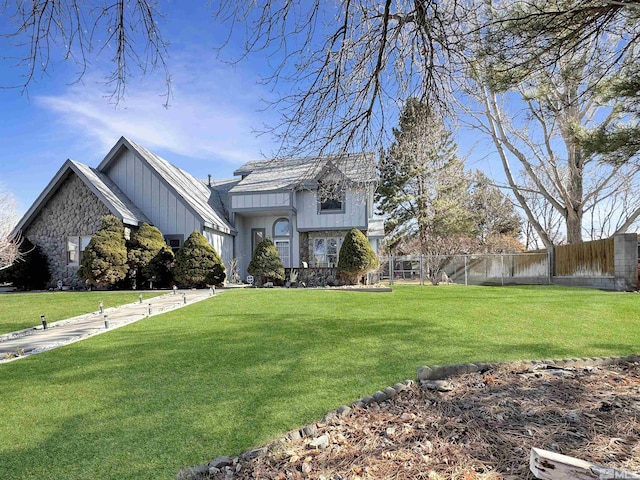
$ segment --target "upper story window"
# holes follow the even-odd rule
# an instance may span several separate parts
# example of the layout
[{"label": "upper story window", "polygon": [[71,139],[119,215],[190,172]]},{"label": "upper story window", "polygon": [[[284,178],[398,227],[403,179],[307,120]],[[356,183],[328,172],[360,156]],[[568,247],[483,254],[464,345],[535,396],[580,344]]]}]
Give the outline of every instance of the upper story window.
[{"label": "upper story window", "polygon": [[341,182],[318,182],[318,213],[344,213],[345,197],[345,193],[344,188]]},{"label": "upper story window", "polygon": [[290,224],[289,220],[284,218],[280,218],[274,222],[273,229],[273,237],[290,237]]}]

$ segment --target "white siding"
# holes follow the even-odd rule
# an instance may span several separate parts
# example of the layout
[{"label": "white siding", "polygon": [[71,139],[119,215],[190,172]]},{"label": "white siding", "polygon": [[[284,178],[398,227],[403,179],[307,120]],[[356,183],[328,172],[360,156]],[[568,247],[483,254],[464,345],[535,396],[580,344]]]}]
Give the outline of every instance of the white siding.
[{"label": "white siding", "polygon": [[203,226],[200,221],[187,207],[183,201],[173,194],[152,169],[148,168],[146,164],[131,151],[124,149],[119,158],[112,162],[106,173],[113,182],[136,204],[155,226],[161,230],[163,234],[183,234],[185,239],[195,230],[202,231]]},{"label": "white siding", "polygon": [[358,190],[348,189],[345,195],[344,213],[318,213],[317,191],[313,191],[305,190],[297,193],[298,221],[298,228],[305,230],[321,230],[344,229],[355,227],[365,227],[367,223],[367,196],[364,190]]},{"label": "white siding", "polygon": [[229,235],[206,228],[203,233],[209,244],[213,246],[218,254],[220,255],[227,270],[227,277],[231,276],[229,266],[230,262],[233,257],[233,237]]},{"label": "white siding", "polygon": [[244,209],[282,208],[290,206],[290,194],[287,192],[273,192],[271,193],[237,194],[232,194],[232,210]]},{"label": "white siding", "polygon": [[[236,226],[238,233],[236,240],[236,257],[238,258],[240,274],[243,280],[246,278],[248,265],[250,264],[252,254],[251,249],[251,230],[263,228],[267,237],[273,239],[273,225],[276,220],[280,218],[288,218],[288,215],[275,215],[244,217],[237,213],[236,218]],[[291,249],[290,266],[294,268],[298,268],[300,264],[299,252],[300,248],[295,215],[292,215],[291,235],[289,239],[291,243]],[[284,237],[278,237],[279,240]]]}]

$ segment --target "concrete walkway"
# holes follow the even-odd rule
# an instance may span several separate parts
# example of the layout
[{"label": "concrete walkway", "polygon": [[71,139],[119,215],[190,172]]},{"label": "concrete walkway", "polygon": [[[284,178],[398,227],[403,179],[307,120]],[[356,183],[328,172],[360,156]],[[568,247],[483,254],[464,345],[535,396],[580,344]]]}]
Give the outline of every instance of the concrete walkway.
[{"label": "concrete walkway", "polygon": [[[38,353],[82,340],[137,321],[146,318],[164,313],[211,297],[214,292],[207,290],[181,290],[138,302],[113,308],[104,309],[103,313],[95,312],[48,324],[46,331],[41,325],[28,329],[0,335],[0,363],[16,360]],[[215,290],[215,295],[219,294],[222,290]]]}]

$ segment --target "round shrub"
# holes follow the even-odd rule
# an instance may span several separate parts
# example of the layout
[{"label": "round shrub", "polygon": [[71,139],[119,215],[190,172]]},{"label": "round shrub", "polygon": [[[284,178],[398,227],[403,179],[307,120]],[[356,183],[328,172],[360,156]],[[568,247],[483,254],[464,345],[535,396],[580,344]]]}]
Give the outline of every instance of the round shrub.
[{"label": "round shrub", "polygon": [[157,227],[144,223],[132,236],[128,244],[128,262],[132,279],[138,287],[142,286],[145,282],[154,283],[158,286],[165,280],[168,274],[169,268],[173,261],[173,253],[167,245],[161,232]]},{"label": "round shrub", "polygon": [[173,273],[175,281],[183,287],[191,287],[202,288],[208,285],[222,285],[226,276],[221,258],[213,247],[209,244],[204,236],[199,231],[194,231],[185,242],[182,248],[176,253]]},{"label": "round shrub", "polygon": [[89,284],[105,287],[114,285],[118,282],[125,279],[128,271],[126,242],[124,236],[124,227],[121,221],[113,215],[108,215],[102,218],[102,227],[92,237],[82,256],[81,266],[78,270],[78,276]]},{"label": "round shrub", "polygon": [[379,267],[379,262],[377,257],[364,234],[359,230],[353,227],[345,237],[339,253],[337,272],[342,280],[349,284],[357,284],[360,278]]},{"label": "round shrub", "polygon": [[284,280],[285,276],[284,268],[280,258],[279,253],[273,242],[270,238],[266,238],[257,245],[252,259],[248,267],[248,273],[261,279],[263,283],[275,280]]}]

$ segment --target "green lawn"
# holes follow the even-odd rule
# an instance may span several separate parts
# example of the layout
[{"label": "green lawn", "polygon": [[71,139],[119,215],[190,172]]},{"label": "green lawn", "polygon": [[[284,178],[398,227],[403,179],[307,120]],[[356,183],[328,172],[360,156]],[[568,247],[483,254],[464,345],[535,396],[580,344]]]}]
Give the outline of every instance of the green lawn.
[{"label": "green lawn", "polygon": [[[138,301],[140,293],[132,292],[125,292],[109,291],[107,292],[58,292],[36,293],[20,293],[0,294],[0,334],[8,333],[42,324],[39,317],[44,314],[49,323],[60,320],[97,311],[99,307],[99,302],[103,301],[104,309]],[[162,293],[143,293],[143,298],[149,298]]]},{"label": "green lawn", "polygon": [[393,293],[370,293],[345,291],[252,289],[229,291],[200,303],[43,354],[0,366],[0,478],[25,479],[172,479],[182,466],[201,464],[221,454],[236,454],[320,417],[327,411],[406,378],[415,378],[418,365],[500,360],[626,354],[640,352],[640,301],[638,295],[549,287],[441,287],[397,287]]}]

